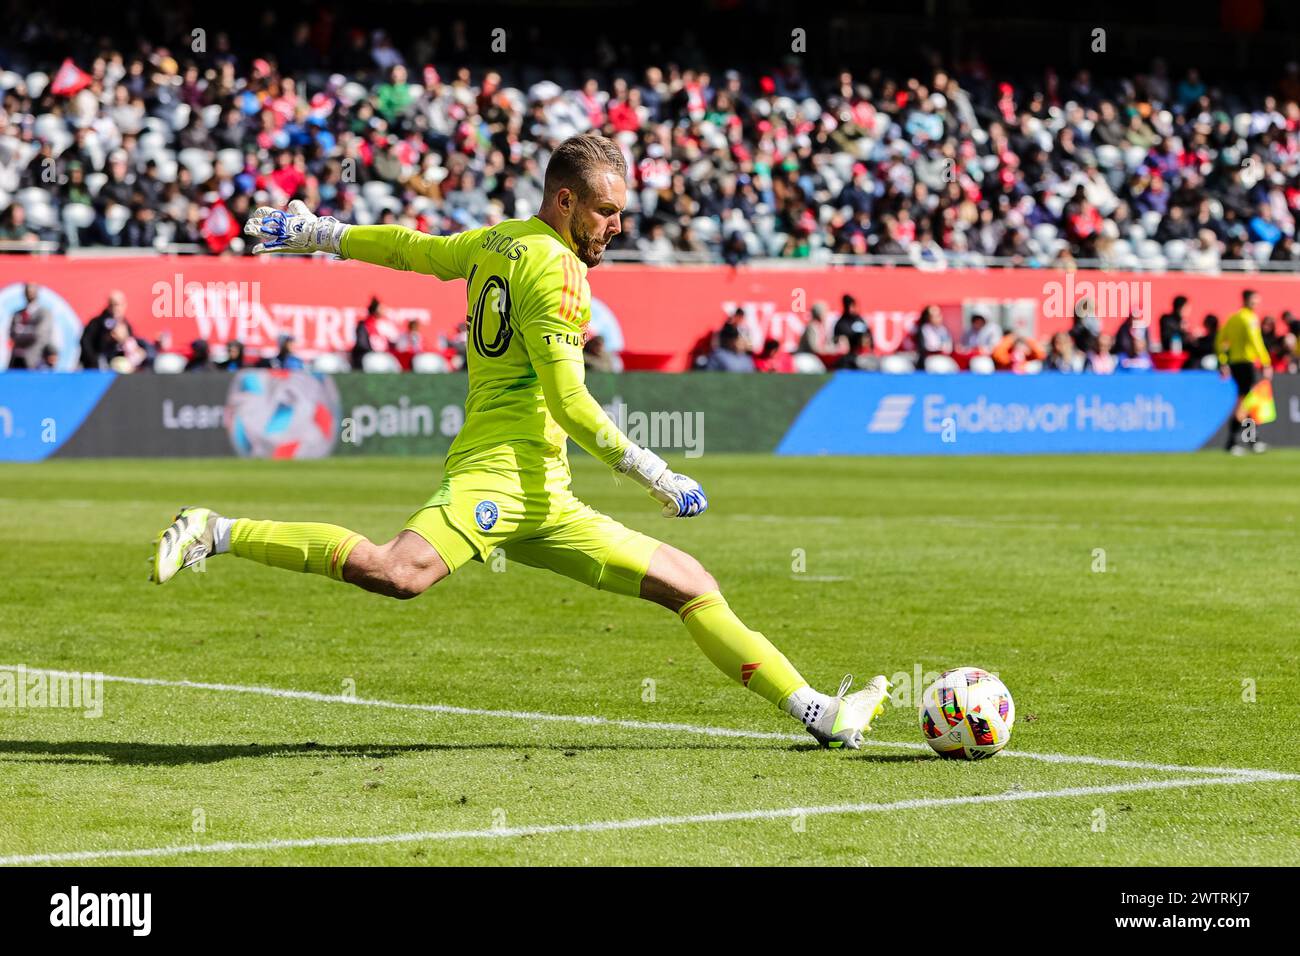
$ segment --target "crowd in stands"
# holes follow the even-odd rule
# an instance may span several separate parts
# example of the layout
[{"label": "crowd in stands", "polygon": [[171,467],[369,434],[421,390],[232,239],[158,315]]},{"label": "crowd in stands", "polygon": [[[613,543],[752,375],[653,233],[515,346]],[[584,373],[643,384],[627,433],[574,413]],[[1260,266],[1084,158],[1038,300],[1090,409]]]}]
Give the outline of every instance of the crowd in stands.
[{"label": "crowd in stands", "polygon": [[[937,304],[921,307],[916,323],[896,352],[877,349],[869,324],[859,311],[854,296],[845,294],[837,315],[829,316],[825,302],[815,302],[794,353],[783,351],[776,339],[768,339],[759,347],[746,334],[744,309],[737,309],[720,327],[695,342],[691,354],[692,369],[738,372],[819,372],[838,369],[873,371],[956,370],[1105,374],[1219,367],[1216,337],[1220,322],[1218,315],[1205,314],[1197,331],[1186,314],[1187,297],[1179,295],[1154,324],[1130,315],[1112,334],[1105,333],[1089,300],[1079,301],[1069,330],[1055,333],[1043,343],[1015,328],[1004,329],[984,315],[973,313],[958,336],[954,335]],[[1264,314],[1259,321],[1261,336],[1275,372],[1300,373],[1300,317],[1284,310],[1279,317]]]},{"label": "crowd in stands", "polygon": [[[1155,323],[1131,316],[1111,334],[1105,333],[1089,299],[1080,299],[1070,328],[1042,341],[973,312],[956,333],[937,304],[924,306],[897,351],[878,349],[870,326],[852,295],[844,294],[837,313],[830,313],[825,302],[814,302],[796,346],[791,350],[774,338],[752,342],[744,308],[737,308],[719,328],[703,335],[691,346],[689,362],[692,369],[729,372],[823,372],[828,370],[899,371],[911,370],[1094,373],[1210,368],[1217,366],[1215,340],[1220,317],[1206,313],[1197,330],[1187,314],[1187,298],[1179,294]],[[459,322],[451,335],[428,339],[413,319],[395,336],[378,297],[372,298],[355,327],[350,353],[303,361],[290,334],[281,334],[274,349],[253,356],[239,340],[213,346],[203,339],[178,344],[166,330],[154,341],[134,333],[122,291],[110,291],[103,309],[85,322],[79,344],[79,367],[127,373],[142,371],[235,371],[247,367],[385,372],[458,370],[465,366],[467,339],[465,322]],[[39,302],[40,286],[27,283],[22,305],[8,317],[9,368],[52,371],[59,366],[53,317]],[[1260,334],[1275,373],[1300,373],[1300,316],[1284,311],[1259,317]],[[606,348],[603,336],[586,331],[583,361],[590,372],[622,372],[621,355]]]},{"label": "crowd in stands", "polygon": [[694,258],[739,264],[758,256],[825,260],[834,254],[888,256],[926,268],[994,261],[1032,267],[1091,261],[1127,268],[1172,266],[1209,271],[1296,262],[1295,222],[1300,209],[1300,65],[1287,63],[1269,88],[1223,87],[1194,69],[1175,75],[1158,58],[1139,76],[998,76],[981,61],[933,65],[908,77],[874,69],[806,77],[794,55],[765,74],[706,69],[701,62],[664,63],[634,74],[609,66],[587,73],[517,65],[474,71],[464,65],[464,25],[452,24],[441,39],[414,30],[410,38],[345,29],[326,18],[281,27],[288,42],[274,56],[238,57],[224,33],[211,37],[201,51],[138,40],[126,46],[105,38],[83,62],[25,62],[11,49],[0,77],[0,238],[8,248],[45,240],[66,248],[192,246],[217,255],[245,252],[238,230],[254,205],[297,199],[346,221],[401,223],[433,234],[454,232],[537,212],[548,150],[574,132],[601,130],[624,148],[633,182],[623,231],[610,248],[654,263]]}]

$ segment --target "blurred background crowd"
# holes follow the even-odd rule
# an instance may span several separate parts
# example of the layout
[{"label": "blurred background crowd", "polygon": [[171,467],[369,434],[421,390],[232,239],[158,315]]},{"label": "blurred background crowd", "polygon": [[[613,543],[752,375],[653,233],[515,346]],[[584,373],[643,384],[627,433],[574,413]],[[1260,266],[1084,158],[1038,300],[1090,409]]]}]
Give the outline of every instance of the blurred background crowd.
[{"label": "blurred background crowd", "polygon": [[261,13],[263,45],[237,44],[221,29],[190,31],[177,22],[101,34],[57,21],[52,11],[32,10],[0,54],[0,241],[8,249],[42,242],[63,250],[91,246],[242,254],[239,228],[253,206],[300,198],[316,209],[357,223],[392,222],[435,233],[454,232],[536,212],[548,149],[572,133],[595,129],[617,140],[627,157],[634,188],[612,259],[743,262],[757,257],[898,262],[925,268],[992,263],[1025,266],[1096,264],[1120,268],[1257,269],[1294,267],[1300,194],[1300,66],[1278,62],[1264,81],[1220,81],[1193,67],[1175,70],[1153,57],[1141,69],[1102,76],[1088,68],[1000,73],[974,51],[954,62],[932,52],[909,70],[860,64],[813,75],[800,56],[769,57],[767,67],[734,69],[693,47],[690,32],[658,62],[631,69],[608,40],[557,66],[528,56],[483,57],[490,37],[470,37],[465,20],[432,16],[408,31],[346,26],[332,7]]}]

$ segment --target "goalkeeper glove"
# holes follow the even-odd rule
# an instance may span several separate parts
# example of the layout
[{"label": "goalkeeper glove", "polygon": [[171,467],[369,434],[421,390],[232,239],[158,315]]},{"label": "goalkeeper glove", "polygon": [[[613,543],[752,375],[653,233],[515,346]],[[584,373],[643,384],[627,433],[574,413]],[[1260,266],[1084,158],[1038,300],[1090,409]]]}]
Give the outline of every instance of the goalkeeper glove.
[{"label": "goalkeeper glove", "polygon": [[708,508],[708,500],[700,484],[687,476],[677,474],[670,470],[664,460],[648,449],[643,449],[633,444],[625,452],[623,460],[616,466],[616,470],[631,477],[649,491],[650,495],[663,505],[662,513],[666,517],[694,517]]},{"label": "goalkeeper glove", "polygon": [[292,200],[284,211],[265,206],[257,208],[245,224],[244,232],[251,237],[261,240],[251,251],[255,254],[278,253],[307,254],[322,251],[341,256],[341,238],[349,226],[332,217],[316,217],[301,200]]}]

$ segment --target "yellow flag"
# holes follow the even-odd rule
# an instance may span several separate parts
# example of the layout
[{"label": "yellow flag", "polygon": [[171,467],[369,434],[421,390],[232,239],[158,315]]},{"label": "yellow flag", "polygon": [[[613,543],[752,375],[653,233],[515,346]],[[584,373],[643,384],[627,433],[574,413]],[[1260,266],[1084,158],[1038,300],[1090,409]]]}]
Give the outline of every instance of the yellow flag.
[{"label": "yellow flag", "polygon": [[1267,424],[1276,420],[1277,414],[1271,380],[1264,379],[1257,383],[1243,399],[1243,405],[1244,417],[1249,418],[1257,424]]}]

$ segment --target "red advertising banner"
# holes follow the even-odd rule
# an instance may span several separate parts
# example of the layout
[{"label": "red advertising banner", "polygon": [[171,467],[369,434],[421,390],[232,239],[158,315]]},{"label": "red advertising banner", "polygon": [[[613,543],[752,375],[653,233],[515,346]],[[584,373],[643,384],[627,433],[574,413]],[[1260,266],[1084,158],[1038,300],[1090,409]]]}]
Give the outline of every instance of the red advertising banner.
[{"label": "red advertising banner", "polygon": [[[973,311],[1041,338],[1069,327],[1075,302],[1089,296],[1105,329],[1112,332],[1130,313],[1154,323],[1180,293],[1190,300],[1185,314],[1197,334],[1206,312],[1225,317],[1239,307],[1242,288],[1259,289],[1264,315],[1300,309],[1300,282],[1289,276],[1232,274],[1223,276],[1012,270],[926,272],[903,268],[854,267],[811,269],[606,265],[591,271],[594,327],[632,368],[685,369],[692,344],[741,307],[752,342],[774,338],[789,347],[797,341],[814,302],[826,302],[830,324],[839,312],[841,295],[850,294],[871,326],[878,350],[886,353],[902,346],[923,306],[938,304],[955,334]],[[104,308],[110,290],[121,290],[127,299],[126,314],[137,335],[152,339],[169,330],[175,348],[183,352],[196,337],[221,344],[238,338],[252,354],[273,351],[280,334],[291,334],[303,356],[350,350],[356,325],[373,295],[387,309],[381,328],[392,340],[416,319],[428,345],[451,333],[465,317],[464,284],[352,262],[312,259],[151,257],[107,258],[0,256],[0,351],[6,352],[8,317],[21,306],[21,284],[33,281],[42,287],[42,301],[60,313],[61,349],[68,349],[74,318],[82,324]]]}]

